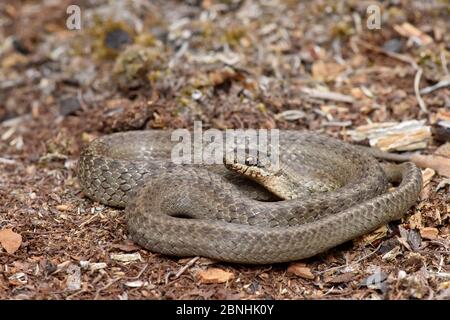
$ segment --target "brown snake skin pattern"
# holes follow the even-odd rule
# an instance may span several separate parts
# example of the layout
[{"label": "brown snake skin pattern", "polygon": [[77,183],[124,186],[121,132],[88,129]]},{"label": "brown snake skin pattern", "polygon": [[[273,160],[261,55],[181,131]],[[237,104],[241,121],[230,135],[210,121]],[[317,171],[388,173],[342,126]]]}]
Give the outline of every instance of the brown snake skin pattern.
[{"label": "brown snake skin pattern", "polygon": [[[413,164],[408,162],[398,165],[383,166],[372,156],[351,145],[332,138],[316,134],[296,131],[280,131],[280,163],[305,181],[310,177],[321,177],[340,186],[328,192],[315,192],[290,200],[276,200],[262,187],[240,175],[225,169],[223,165],[177,165],[170,161],[171,150],[175,143],[170,141],[170,132],[153,130],[111,134],[98,139],[85,148],[80,156],[78,177],[84,192],[88,197],[107,205],[125,208],[127,225],[131,237],[135,242],[151,251],[176,256],[202,256],[223,261],[253,264],[264,264],[291,261],[313,256],[337,245],[369,232],[390,221],[400,219],[415,202],[421,190],[422,182],[421,171]],[[387,191],[390,180],[398,180],[399,184],[393,191]]]}]

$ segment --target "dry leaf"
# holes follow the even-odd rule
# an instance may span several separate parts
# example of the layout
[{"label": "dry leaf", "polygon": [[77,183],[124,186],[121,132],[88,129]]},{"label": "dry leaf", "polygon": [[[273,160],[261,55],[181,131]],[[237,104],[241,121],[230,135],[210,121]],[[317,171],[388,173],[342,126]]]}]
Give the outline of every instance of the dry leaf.
[{"label": "dry leaf", "polygon": [[5,229],[0,231],[0,243],[5,250],[10,254],[14,254],[19,248],[22,242],[22,236],[12,231],[12,229]]},{"label": "dry leaf", "polygon": [[435,171],[434,170],[430,168],[426,168],[422,173],[423,184],[422,186],[424,187],[429,184],[429,183],[434,176],[435,175]]},{"label": "dry leaf", "polygon": [[450,121],[450,111],[445,109],[446,108],[442,108],[440,109],[439,109],[435,115],[434,114],[435,118],[434,121],[436,122],[440,120],[445,121]]},{"label": "dry leaf", "polygon": [[408,224],[410,229],[421,229],[423,225],[422,222],[422,215],[419,211],[415,213],[408,218]]},{"label": "dry leaf", "polygon": [[431,240],[433,240],[437,238],[439,231],[438,233],[438,229],[431,227],[427,227],[420,229],[420,234],[422,237],[423,238]]},{"label": "dry leaf", "polygon": [[326,280],[327,283],[337,284],[350,282],[351,281],[354,279],[355,275],[355,273],[353,272],[347,272],[342,274],[341,274]]},{"label": "dry leaf", "polygon": [[388,229],[386,225],[384,225],[367,235],[363,236],[363,241],[365,245],[367,245],[372,243],[377,240],[384,238],[387,235]]},{"label": "dry leaf", "polygon": [[314,275],[312,274],[311,269],[305,266],[305,264],[296,262],[290,264],[287,270],[288,273],[291,273],[303,278],[312,280],[314,279]]},{"label": "dry leaf", "polygon": [[224,283],[234,278],[234,274],[231,272],[226,271],[218,268],[212,268],[205,270],[201,270],[197,272],[197,276],[198,276],[201,283]]},{"label": "dry leaf", "polygon": [[135,244],[130,242],[131,243],[113,244],[109,247],[114,248],[115,248],[120,250],[126,252],[136,251],[140,249],[140,247],[136,245]]}]

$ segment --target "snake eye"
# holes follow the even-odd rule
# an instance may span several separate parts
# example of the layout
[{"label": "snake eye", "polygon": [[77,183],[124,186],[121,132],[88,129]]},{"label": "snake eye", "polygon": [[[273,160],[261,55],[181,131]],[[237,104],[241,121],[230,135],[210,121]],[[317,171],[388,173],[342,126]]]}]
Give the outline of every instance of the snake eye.
[{"label": "snake eye", "polygon": [[253,157],[249,157],[245,159],[245,165],[250,166],[254,166],[256,164],[257,166],[257,162],[256,159],[253,158]]}]

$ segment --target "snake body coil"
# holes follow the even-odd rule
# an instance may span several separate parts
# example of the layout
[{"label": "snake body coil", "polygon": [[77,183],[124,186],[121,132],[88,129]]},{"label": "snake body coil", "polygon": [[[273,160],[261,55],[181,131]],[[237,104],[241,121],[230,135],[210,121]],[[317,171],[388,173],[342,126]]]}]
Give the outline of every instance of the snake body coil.
[{"label": "snake body coil", "polygon": [[[290,176],[300,181],[299,185],[314,184],[330,185],[331,191],[311,191],[294,199],[274,201],[272,195],[259,185],[227,169],[222,165],[176,165],[171,160],[171,151],[175,143],[170,140],[170,131],[148,131],[117,133],[95,140],[81,153],[79,165],[79,179],[84,192],[89,197],[104,204],[119,207],[126,207],[126,219],[131,238],[140,245],[154,252],[179,256],[193,256],[198,255],[229,262],[260,264],[290,261],[310,257],[337,245],[373,230],[390,221],[398,219],[414,204],[421,190],[422,180],[420,171],[412,162],[384,168],[372,156],[356,147],[334,139],[312,133],[303,133],[295,131],[280,131],[280,161],[282,170],[288,171]],[[387,192],[388,180],[399,180],[400,184],[394,191]]]}]

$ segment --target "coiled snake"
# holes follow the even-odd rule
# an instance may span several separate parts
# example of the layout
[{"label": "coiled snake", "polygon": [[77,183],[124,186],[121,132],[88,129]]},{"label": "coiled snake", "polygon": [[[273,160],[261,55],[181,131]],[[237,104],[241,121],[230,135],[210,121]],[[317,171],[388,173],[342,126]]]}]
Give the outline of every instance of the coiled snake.
[{"label": "coiled snake", "polygon": [[[264,180],[260,180],[251,173],[263,169],[248,163],[228,165],[229,171],[222,165],[177,165],[171,161],[171,151],[175,143],[171,141],[170,131],[147,131],[117,133],[105,136],[94,141],[82,151],[79,163],[79,180],[85,194],[95,200],[107,205],[126,208],[126,220],[130,236],[138,244],[154,252],[178,256],[202,256],[229,262],[260,264],[291,261],[313,256],[330,248],[371,231],[388,222],[400,218],[417,200],[422,184],[421,171],[413,164],[408,162],[398,165],[382,165],[370,154],[355,146],[319,134],[294,131],[279,131],[279,170],[272,174],[263,174]],[[400,183],[394,191],[388,191],[389,181]],[[246,174],[258,182],[245,178]]]}]

